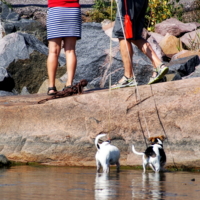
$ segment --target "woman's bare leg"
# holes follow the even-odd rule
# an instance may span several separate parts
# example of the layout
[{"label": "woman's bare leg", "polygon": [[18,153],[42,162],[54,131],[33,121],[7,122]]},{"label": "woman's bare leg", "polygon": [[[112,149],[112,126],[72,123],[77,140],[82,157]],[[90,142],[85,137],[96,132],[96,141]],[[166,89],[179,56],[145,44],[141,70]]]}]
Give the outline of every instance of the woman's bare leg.
[{"label": "woman's bare leg", "polygon": [[69,86],[73,84],[73,81],[75,74],[77,62],[77,59],[75,49],[77,38],[78,37],[65,37],[64,40],[64,48],[66,56],[67,64],[66,63],[67,71],[67,77],[68,77],[67,79],[66,86]]},{"label": "woman's bare leg", "polygon": [[[50,39],[49,42],[49,52],[47,62],[47,66],[49,81],[49,87],[55,87],[55,82],[56,72],[58,64],[58,59],[60,52],[61,48],[61,44],[62,38],[53,38],[55,39]],[[49,93],[51,93],[55,92],[54,90],[50,90]]]}]

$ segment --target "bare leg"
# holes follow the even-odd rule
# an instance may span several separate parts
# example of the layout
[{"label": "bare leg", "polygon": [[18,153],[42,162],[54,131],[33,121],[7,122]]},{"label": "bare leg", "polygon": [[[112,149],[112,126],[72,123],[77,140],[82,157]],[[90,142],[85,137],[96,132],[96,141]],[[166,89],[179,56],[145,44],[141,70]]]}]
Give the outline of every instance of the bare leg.
[{"label": "bare leg", "polygon": [[68,37],[64,38],[64,48],[66,56],[67,64],[67,68],[68,80],[67,78],[66,86],[68,86],[72,85],[76,69],[77,61],[77,59],[75,51],[76,42],[77,38],[75,37]]},{"label": "bare leg", "polygon": [[[144,39],[138,39],[140,40],[135,40],[133,41],[132,39],[132,41],[144,54],[148,56],[148,57],[151,61],[154,67],[155,68],[161,64],[162,62],[158,57],[154,51],[149,43],[150,42],[148,42]],[[154,71],[153,76],[153,77],[157,75]]]},{"label": "bare leg", "polygon": [[[49,81],[49,87],[53,87],[55,86],[55,82],[56,72],[58,64],[58,57],[60,53],[61,47],[61,40],[63,39],[59,38],[53,38],[55,39],[50,39],[49,42],[49,52],[47,60],[47,66]],[[54,90],[50,90],[49,93],[51,93],[55,92]]]},{"label": "bare leg", "polygon": [[[122,58],[122,59],[124,66],[124,74],[127,78],[131,78],[135,75],[133,74],[132,61],[133,51],[131,42],[128,40],[123,39],[119,39],[120,46],[120,50]],[[127,48],[128,46],[128,50]]]}]

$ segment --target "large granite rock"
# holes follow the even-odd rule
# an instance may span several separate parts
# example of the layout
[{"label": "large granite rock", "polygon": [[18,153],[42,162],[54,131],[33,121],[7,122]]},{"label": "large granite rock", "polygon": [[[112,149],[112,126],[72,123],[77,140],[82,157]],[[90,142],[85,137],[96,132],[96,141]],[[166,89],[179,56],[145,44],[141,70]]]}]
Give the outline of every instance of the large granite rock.
[{"label": "large granite rock", "polygon": [[[0,40],[0,68],[3,70],[0,70],[0,77],[10,77],[3,81],[3,78],[0,79],[0,90],[11,91],[15,87],[15,88],[19,94],[25,85],[30,93],[36,93],[43,82],[47,78],[47,74],[46,63],[48,52],[48,48],[41,42],[32,35],[24,33],[13,33],[6,36]],[[65,66],[60,68],[59,68],[57,76],[63,75],[66,71]],[[65,58],[62,54],[59,58],[59,62],[61,66],[65,65]],[[9,89],[3,89],[7,87]],[[12,83],[14,79],[14,84]]]},{"label": "large granite rock", "polygon": [[195,23],[184,23],[174,18],[170,18],[170,19],[165,20],[160,23],[156,24],[155,27],[155,32],[164,36],[168,33],[171,35],[175,36],[179,36],[183,33],[192,31],[196,29],[197,27]]},{"label": "large granite rock", "polygon": [[[35,20],[39,18],[39,14],[37,12],[36,17],[33,17],[33,16],[28,19],[27,20],[24,16],[23,18],[23,13],[18,13],[14,11],[12,7],[11,8],[6,4],[2,3],[2,5],[0,5],[1,8],[2,6],[2,12],[0,12],[0,17],[6,34],[17,32],[17,31],[34,35],[34,36],[42,42],[47,45],[47,44],[46,24],[40,21],[42,20]],[[45,13],[41,14],[41,18],[46,21],[46,13],[44,14]],[[27,8],[30,16],[33,15],[29,8]]]},{"label": "large granite rock", "polygon": [[[84,23],[82,27],[82,39],[77,42],[76,50],[78,61],[77,65],[77,69],[75,77],[75,82],[79,82],[82,79],[86,78],[90,82],[88,83],[96,87],[108,87],[109,77],[110,73],[112,73],[112,84],[120,80],[124,73],[124,70],[120,52],[119,49],[119,43],[112,40],[112,50],[111,48],[112,56],[112,60],[110,60],[110,39],[105,33],[102,29],[101,24],[97,23]],[[136,76],[138,84],[141,85],[148,83],[150,75],[151,77],[153,67],[151,62],[137,47],[133,45],[134,52],[133,59],[133,66],[134,72]]]},{"label": "large granite rock", "polygon": [[198,51],[200,47],[200,29],[197,29],[197,30],[190,32],[184,34],[180,39],[184,45],[185,45],[187,49],[194,50]]},{"label": "large granite rock", "polygon": [[[139,95],[135,88],[127,88],[111,91],[111,96],[108,90],[90,92],[80,95],[53,100],[48,101],[43,104],[37,104],[38,101],[48,97],[44,95],[33,95],[6,97],[0,97],[0,153],[5,155],[10,160],[29,162],[36,162],[51,165],[90,166],[95,166],[95,154],[94,137],[100,133],[108,133],[111,138],[115,139],[112,143],[119,147],[121,154],[120,160],[122,165],[141,165],[141,157],[134,155],[131,151],[131,145],[134,143],[138,151],[144,151],[146,146],[144,139],[150,136],[162,135],[166,135],[168,139],[164,142],[164,146],[167,156],[167,165],[182,165],[196,167],[200,165],[199,150],[200,135],[199,122],[200,113],[199,106],[200,91],[199,88],[200,82],[200,78],[193,78],[186,81],[179,81],[148,85],[138,87]],[[145,126],[146,122],[148,127]]]}]

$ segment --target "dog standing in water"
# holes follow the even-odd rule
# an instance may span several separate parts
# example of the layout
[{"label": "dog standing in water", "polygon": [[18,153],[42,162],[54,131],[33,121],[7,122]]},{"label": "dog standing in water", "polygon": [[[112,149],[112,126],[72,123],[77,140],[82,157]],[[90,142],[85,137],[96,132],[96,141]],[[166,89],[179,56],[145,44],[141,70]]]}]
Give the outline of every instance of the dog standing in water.
[{"label": "dog standing in water", "polygon": [[119,172],[120,166],[119,160],[120,156],[120,152],[118,148],[115,146],[110,144],[111,141],[110,140],[102,142],[103,143],[98,143],[99,139],[107,135],[105,134],[99,134],[95,139],[95,145],[97,149],[97,152],[95,158],[96,158],[97,172],[100,172],[100,169],[102,166],[104,174],[105,173],[109,173],[110,164],[111,165],[116,165],[117,167],[117,172]]},{"label": "dog standing in water", "polygon": [[132,145],[132,150],[135,154],[144,156],[143,157],[143,172],[147,171],[146,170],[146,166],[148,163],[150,167],[156,172],[158,172],[163,169],[164,166],[166,162],[166,155],[163,148],[163,142],[165,138],[164,136],[159,136],[157,137],[153,137],[149,138],[151,145],[144,151],[146,152],[137,152],[134,147],[134,145]]}]

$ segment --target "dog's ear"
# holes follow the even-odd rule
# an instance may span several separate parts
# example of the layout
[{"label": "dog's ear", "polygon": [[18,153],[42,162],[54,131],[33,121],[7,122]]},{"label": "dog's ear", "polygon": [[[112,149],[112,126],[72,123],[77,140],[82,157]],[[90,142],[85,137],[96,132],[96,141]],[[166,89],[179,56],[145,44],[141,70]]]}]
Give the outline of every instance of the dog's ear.
[{"label": "dog's ear", "polygon": [[150,142],[154,143],[155,141],[155,137],[150,137],[149,140]]},{"label": "dog's ear", "polygon": [[163,141],[167,138],[163,135],[159,136],[158,139],[161,139],[159,140]]}]

